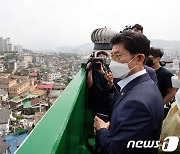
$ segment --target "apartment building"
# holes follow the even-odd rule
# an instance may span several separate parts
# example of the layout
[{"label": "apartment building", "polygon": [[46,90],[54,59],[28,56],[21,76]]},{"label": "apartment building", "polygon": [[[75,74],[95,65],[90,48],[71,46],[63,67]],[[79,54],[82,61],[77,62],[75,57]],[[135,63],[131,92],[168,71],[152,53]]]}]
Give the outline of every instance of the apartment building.
[{"label": "apartment building", "polygon": [[[1,79],[0,80],[0,88],[8,92],[9,94],[9,96],[17,96],[22,93],[31,91],[36,90],[34,89],[38,86],[36,85],[34,85],[34,80],[32,79],[30,80],[28,76],[18,76],[14,75],[8,76],[3,75],[5,76],[0,76],[1,77],[5,77]],[[9,78],[4,78],[7,77]]]},{"label": "apartment building", "polygon": [[17,96],[22,93],[28,90],[30,86],[30,80],[25,80],[17,84],[10,87],[9,90],[9,95],[12,96]]},{"label": "apartment building", "polygon": [[9,88],[17,84],[17,80],[15,79],[7,78],[3,78],[5,79],[0,79],[0,88],[4,90],[9,92]]}]

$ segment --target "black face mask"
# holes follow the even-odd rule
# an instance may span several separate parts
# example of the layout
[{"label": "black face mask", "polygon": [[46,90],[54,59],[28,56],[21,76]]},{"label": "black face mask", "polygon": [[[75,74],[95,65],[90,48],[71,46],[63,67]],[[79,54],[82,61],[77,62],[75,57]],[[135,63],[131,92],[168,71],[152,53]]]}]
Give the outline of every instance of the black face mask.
[{"label": "black face mask", "polygon": [[146,65],[150,67],[151,67],[155,64],[153,64],[153,60],[151,59],[147,59],[146,61]]}]

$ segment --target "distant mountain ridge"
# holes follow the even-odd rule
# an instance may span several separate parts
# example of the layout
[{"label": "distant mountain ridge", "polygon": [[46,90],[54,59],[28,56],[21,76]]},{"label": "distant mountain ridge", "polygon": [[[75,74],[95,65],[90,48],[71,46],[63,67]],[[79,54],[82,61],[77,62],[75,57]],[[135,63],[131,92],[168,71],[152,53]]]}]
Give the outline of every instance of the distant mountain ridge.
[{"label": "distant mountain ridge", "polygon": [[152,39],[151,42],[151,46],[165,48],[169,48],[180,49],[180,41],[165,40],[157,39]]},{"label": "distant mountain ridge", "polygon": [[[78,46],[74,46],[58,47],[57,50],[59,52],[65,52],[68,53],[66,52],[70,53],[71,52],[76,53],[80,53],[85,52],[83,53],[88,53],[92,51],[93,51],[94,45],[93,43],[85,43],[87,44],[83,44]],[[159,39],[152,39],[150,40],[151,42],[151,46],[157,47],[161,48],[166,49],[179,50],[180,52],[180,41],[163,40]]]}]

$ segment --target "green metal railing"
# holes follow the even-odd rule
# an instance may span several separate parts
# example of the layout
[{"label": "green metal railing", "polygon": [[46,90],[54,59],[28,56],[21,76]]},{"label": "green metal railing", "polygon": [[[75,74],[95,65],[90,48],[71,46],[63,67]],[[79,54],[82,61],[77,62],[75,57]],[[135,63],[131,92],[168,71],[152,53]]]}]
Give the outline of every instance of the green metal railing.
[{"label": "green metal railing", "polygon": [[[87,140],[87,136],[93,134],[93,119],[90,108],[88,105],[89,100],[88,93],[88,88],[86,88],[86,78],[85,67],[86,66],[82,65],[81,69],[74,79],[71,82],[54,104],[38,124],[25,141],[19,148],[16,152],[16,154],[91,154],[86,144]],[[164,154],[165,152],[159,151],[159,154]],[[172,154],[180,153],[177,151]]]},{"label": "green metal railing", "polygon": [[76,76],[67,87],[42,119],[35,128],[25,141],[19,148],[16,152],[18,154],[52,154],[56,153],[75,154],[91,153],[87,149],[85,144],[86,136],[89,134],[93,134],[93,123],[92,125],[93,120],[91,112],[88,108],[87,103],[88,101],[86,84],[85,79],[86,81],[86,74],[83,65],[81,69]]}]

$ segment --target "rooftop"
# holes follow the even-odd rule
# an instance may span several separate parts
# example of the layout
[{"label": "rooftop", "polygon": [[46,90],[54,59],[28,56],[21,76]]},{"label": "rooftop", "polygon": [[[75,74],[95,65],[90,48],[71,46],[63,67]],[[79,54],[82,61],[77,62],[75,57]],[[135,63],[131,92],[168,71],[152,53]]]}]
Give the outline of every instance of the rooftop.
[{"label": "rooftop", "polygon": [[30,76],[35,77],[37,77],[37,72],[32,72],[31,71]]},{"label": "rooftop", "polygon": [[0,118],[1,116],[0,120],[0,124],[3,124],[8,123],[9,117],[10,119],[11,110],[0,110]]},{"label": "rooftop", "polygon": [[0,94],[3,95],[7,95],[8,93],[8,92],[2,89],[0,89]]},{"label": "rooftop", "polygon": [[45,101],[43,101],[43,100],[39,98],[36,98],[31,100],[31,105],[33,106],[39,103],[45,103]]},{"label": "rooftop", "polygon": [[30,101],[26,101],[28,102],[23,103],[23,108],[30,108],[32,106]]},{"label": "rooftop", "polygon": [[0,138],[0,154],[7,150],[8,149],[10,145],[4,142],[2,138]]},{"label": "rooftop", "polygon": [[29,98],[35,98],[39,96],[40,95],[33,94],[29,94],[25,96],[24,97],[18,96],[11,99],[10,102],[18,103]]},{"label": "rooftop", "polygon": [[59,97],[61,93],[61,91],[59,90],[53,90],[50,92],[50,96],[53,97]]},{"label": "rooftop", "polygon": [[10,145],[9,150],[10,148],[10,153],[14,154],[15,151],[17,147],[18,146],[24,141],[27,136],[27,133],[20,135],[13,136],[15,135],[9,135],[5,136],[6,142],[7,143]]},{"label": "rooftop", "polygon": [[12,79],[6,78],[8,79],[4,78],[6,79],[1,79],[0,81],[1,85],[3,83],[8,83],[15,80],[16,79]]},{"label": "rooftop", "polygon": [[17,85],[15,85],[9,88],[17,88],[28,82],[29,82],[29,80],[25,80],[21,82],[16,84]]},{"label": "rooftop", "polygon": [[43,103],[45,103],[42,99],[38,98],[34,98],[36,99],[31,99],[31,100],[24,103],[23,104],[23,108],[29,108],[42,102]]},{"label": "rooftop", "polygon": [[10,75],[7,73],[0,73],[0,77],[2,77],[6,75]]},{"label": "rooftop", "polygon": [[32,94],[41,96],[47,93],[45,92],[47,91],[41,90],[33,90],[35,91],[31,92]]},{"label": "rooftop", "polygon": [[53,84],[40,84],[36,87],[41,88],[45,88],[48,89],[46,88],[50,89],[53,88]]}]

